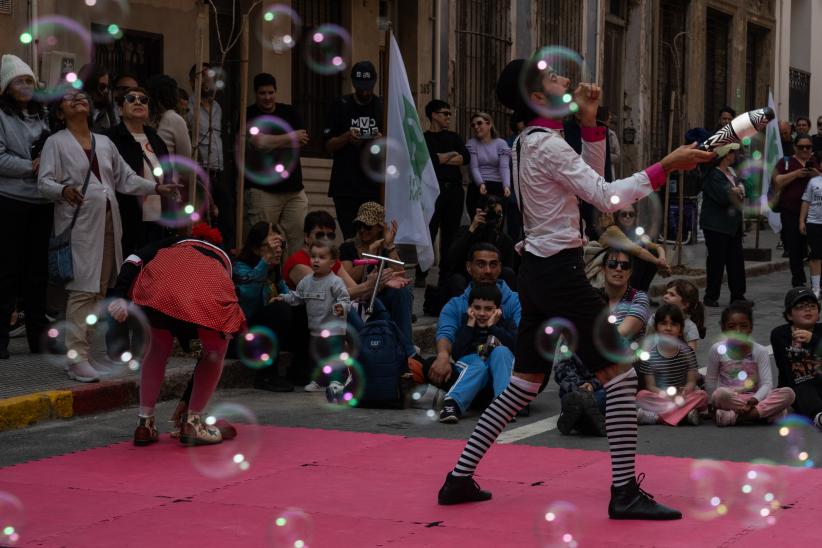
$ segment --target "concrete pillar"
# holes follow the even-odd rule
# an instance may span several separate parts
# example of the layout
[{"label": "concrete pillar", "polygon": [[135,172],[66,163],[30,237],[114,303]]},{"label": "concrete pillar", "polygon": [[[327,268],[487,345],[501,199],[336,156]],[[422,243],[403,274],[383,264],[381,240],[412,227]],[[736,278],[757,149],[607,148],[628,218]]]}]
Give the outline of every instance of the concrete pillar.
[{"label": "concrete pillar", "polygon": [[732,18],[730,32],[728,79],[728,104],[739,113],[745,111],[746,100],[745,93],[747,31],[748,11],[746,2],[740,2]]},{"label": "concrete pillar", "polygon": [[811,24],[813,31],[810,35],[811,74],[809,115],[812,123],[812,132],[816,132],[816,121],[818,117],[822,116],[822,33],[819,32],[822,27],[822,3],[817,1],[812,3]]},{"label": "concrete pillar", "polygon": [[633,145],[623,144],[623,174],[629,174],[644,168],[649,162],[649,149],[653,115],[652,101],[654,85],[654,49],[655,37],[654,28],[656,17],[655,0],[640,0],[630,5],[625,38],[626,42],[625,47],[627,57],[624,66],[624,102],[621,127],[635,130],[635,141]]},{"label": "concrete pillar", "polygon": [[[343,25],[349,29],[352,38],[351,51],[351,64],[364,60],[371,60],[375,66],[379,66],[380,50],[380,41],[377,37],[380,31],[378,27],[379,7],[379,0],[351,0],[344,3],[343,12],[343,21],[347,24]],[[342,74],[344,93],[348,93],[351,88],[350,71],[346,70]],[[382,85],[383,74],[378,74],[378,90]]]}]

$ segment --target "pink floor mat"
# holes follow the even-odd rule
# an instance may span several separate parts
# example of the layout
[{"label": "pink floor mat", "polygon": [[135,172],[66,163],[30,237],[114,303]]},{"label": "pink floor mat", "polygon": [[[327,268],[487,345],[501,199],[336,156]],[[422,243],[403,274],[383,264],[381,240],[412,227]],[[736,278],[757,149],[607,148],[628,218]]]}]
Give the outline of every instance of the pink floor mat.
[{"label": "pink floor mat", "polygon": [[[816,527],[822,507],[822,471],[756,464],[696,461],[682,458],[639,456],[638,470],[649,475],[643,486],[662,502],[684,510],[685,519],[673,522],[615,522],[607,519],[609,464],[608,453],[514,445],[495,446],[479,468],[478,482],[495,496],[488,502],[449,507],[436,505],[436,493],[462,447],[462,441],[295,428],[259,427],[254,436],[241,428],[239,438],[215,447],[184,448],[164,435],[159,444],[140,449],[124,443],[0,469],[0,490],[16,496],[24,507],[24,520],[15,521],[16,546],[77,547],[155,547],[386,546],[618,546],[820,546]],[[0,524],[0,545],[9,541],[5,524]]]}]

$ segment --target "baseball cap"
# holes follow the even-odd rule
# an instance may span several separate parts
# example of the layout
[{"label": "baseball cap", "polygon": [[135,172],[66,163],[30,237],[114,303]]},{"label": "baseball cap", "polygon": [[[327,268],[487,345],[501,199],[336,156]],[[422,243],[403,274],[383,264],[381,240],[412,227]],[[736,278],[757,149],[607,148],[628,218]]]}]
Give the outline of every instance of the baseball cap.
[{"label": "baseball cap", "polygon": [[806,300],[811,300],[814,302],[818,303],[818,299],[810,288],[806,287],[794,287],[788,291],[785,297],[785,312],[788,312],[801,301]]},{"label": "baseball cap", "polygon": [[358,90],[371,90],[376,83],[377,77],[376,69],[372,62],[366,60],[358,62],[352,67],[351,74],[352,85]]}]

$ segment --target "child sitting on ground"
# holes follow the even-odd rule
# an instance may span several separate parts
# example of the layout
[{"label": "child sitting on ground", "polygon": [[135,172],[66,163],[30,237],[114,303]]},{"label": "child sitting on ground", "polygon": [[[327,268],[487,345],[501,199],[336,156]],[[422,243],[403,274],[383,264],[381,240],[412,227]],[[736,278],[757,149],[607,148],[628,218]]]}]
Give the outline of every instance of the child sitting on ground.
[{"label": "child sitting on ground", "polygon": [[[299,281],[295,291],[282,295],[278,295],[274,300],[283,301],[294,307],[305,303],[311,339],[310,347],[314,349],[312,358],[318,362],[331,357],[333,353],[340,353],[345,346],[346,325],[345,318],[351,304],[349,294],[342,279],[332,272],[332,268],[339,256],[337,247],[329,240],[317,240],[310,246],[311,266],[313,273]],[[306,392],[323,391],[324,389],[317,381],[313,381],[304,387]]]},{"label": "child sitting on ground", "polygon": [[568,358],[556,361],[554,368],[555,380],[559,386],[559,392],[561,407],[561,412],[557,422],[557,427],[561,434],[568,435],[575,429],[582,434],[605,437],[606,433],[605,428],[605,389],[596,377],[582,363],[578,356],[574,354]]},{"label": "child sitting on ground", "polygon": [[[664,303],[677,305],[682,311],[685,319],[682,339],[696,352],[699,339],[704,339],[706,332],[704,321],[705,316],[704,307],[699,297],[699,290],[692,282],[682,279],[670,280],[666,285],[666,290],[663,297]],[[654,322],[652,317],[649,327],[649,331],[653,329]]]},{"label": "child sitting on ground", "polygon": [[714,344],[709,352],[706,380],[706,388],[715,411],[715,421],[718,426],[772,422],[784,415],[796,397],[791,387],[773,388],[772,377],[768,351],[750,338],[753,327],[753,316],[750,304],[743,301],[732,302],[722,313],[721,320],[723,339]]},{"label": "child sitting on ground", "polygon": [[816,427],[822,430],[822,357],[818,352],[822,338],[822,324],[819,324],[819,302],[811,289],[806,287],[794,287],[786,293],[784,317],[788,322],[772,330],[770,339],[778,372],[778,387],[790,387],[795,393],[794,408],[796,412],[813,420]]},{"label": "child sitting on ground", "polygon": [[639,424],[664,424],[675,426],[684,421],[692,425],[700,424],[700,412],[708,408],[708,395],[697,387],[697,364],[694,351],[682,339],[684,317],[680,308],[672,304],[664,304],[655,312],[656,339],[651,347],[647,349],[644,359],[639,362],[639,371],[644,376],[645,388],[637,393],[638,420]]},{"label": "child sitting on ground", "polygon": [[461,327],[457,330],[451,352],[456,361],[453,367],[456,380],[449,390],[445,397],[439,420],[444,423],[456,423],[467,410],[478,393],[490,382],[495,397],[502,393],[507,386],[513,369],[514,356],[510,349],[514,347],[517,327],[512,318],[503,318],[502,295],[499,288],[494,284],[477,284],[471,289],[468,299],[468,308]]}]

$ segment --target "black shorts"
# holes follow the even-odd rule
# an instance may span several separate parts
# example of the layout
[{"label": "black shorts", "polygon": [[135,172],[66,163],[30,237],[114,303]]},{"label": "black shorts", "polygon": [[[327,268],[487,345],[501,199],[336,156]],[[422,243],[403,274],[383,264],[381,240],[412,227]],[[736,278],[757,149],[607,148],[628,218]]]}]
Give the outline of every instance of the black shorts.
[{"label": "black shorts", "polygon": [[605,300],[589,283],[584,272],[583,252],[581,248],[566,249],[552,257],[542,258],[526,252],[523,257],[518,279],[519,296],[521,304],[521,315],[516,344],[514,371],[522,373],[541,373],[550,375],[553,362],[541,355],[536,346],[536,336],[543,322],[553,318],[564,318],[573,323],[577,332],[577,342],[576,353],[588,369],[593,372],[614,364],[597,350],[593,340],[593,330],[596,319],[607,306]]},{"label": "black shorts", "polygon": [[822,224],[817,224],[807,223],[806,225],[807,237],[807,241],[810,249],[809,260],[822,260]]}]

